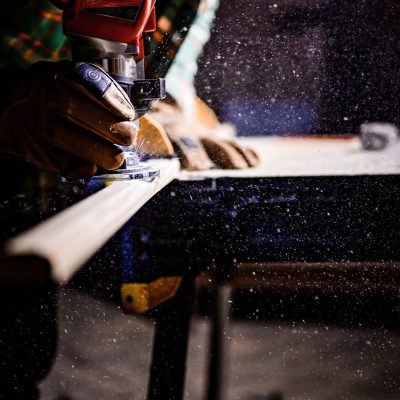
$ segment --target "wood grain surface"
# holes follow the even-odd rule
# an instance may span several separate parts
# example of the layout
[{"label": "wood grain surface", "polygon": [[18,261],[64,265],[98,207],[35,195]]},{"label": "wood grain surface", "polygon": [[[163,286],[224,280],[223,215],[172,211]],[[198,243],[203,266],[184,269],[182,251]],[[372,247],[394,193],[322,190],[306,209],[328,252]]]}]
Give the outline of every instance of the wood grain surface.
[{"label": "wood grain surface", "polygon": [[[63,282],[68,280],[79,268],[86,261],[152,197],[177,176],[180,167],[177,159],[151,161],[160,167],[161,175],[150,182],[142,181],[123,181],[115,182],[91,196],[7,242],[5,246],[5,253],[8,258],[13,257],[35,256],[49,263],[51,278],[56,282]],[[10,268],[7,268],[7,278],[12,279],[11,275]],[[18,269],[14,269],[15,274],[18,274]]]},{"label": "wood grain surface", "polygon": [[257,167],[239,170],[223,170],[219,169],[203,171],[183,171],[180,175],[180,179],[189,180],[205,178],[220,178],[224,177],[237,178],[280,177],[321,176],[343,176],[400,174],[400,141],[379,151],[371,151],[363,150],[359,138],[351,135],[334,137],[326,135],[326,136],[269,137],[257,138],[240,138],[239,144],[254,149],[260,156],[261,162]]}]

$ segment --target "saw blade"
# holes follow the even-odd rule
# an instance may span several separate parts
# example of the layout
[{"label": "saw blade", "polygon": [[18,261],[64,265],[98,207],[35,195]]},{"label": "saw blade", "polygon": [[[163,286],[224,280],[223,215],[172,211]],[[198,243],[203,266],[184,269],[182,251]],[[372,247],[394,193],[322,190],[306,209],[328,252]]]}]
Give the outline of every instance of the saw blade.
[{"label": "saw blade", "polygon": [[132,168],[126,169],[118,169],[111,172],[93,176],[91,179],[99,181],[110,181],[133,180],[151,180],[160,175],[160,171],[159,168],[155,167],[150,164],[146,162],[141,162]]}]

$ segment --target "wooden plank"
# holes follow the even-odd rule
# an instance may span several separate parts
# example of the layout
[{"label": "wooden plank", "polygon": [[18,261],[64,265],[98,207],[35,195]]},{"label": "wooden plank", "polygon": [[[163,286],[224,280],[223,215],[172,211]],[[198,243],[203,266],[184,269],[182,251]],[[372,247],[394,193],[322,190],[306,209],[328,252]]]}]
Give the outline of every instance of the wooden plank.
[{"label": "wooden plank", "polygon": [[[371,261],[349,262],[345,261],[337,262],[248,262],[234,263],[231,268],[230,283],[235,290],[249,290],[253,292],[270,293],[305,293],[309,292],[322,293],[359,293],[364,292],[368,293],[387,292],[397,293],[399,289],[400,277],[400,261]],[[196,278],[196,286],[203,290],[210,290],[216,283],[213,273],[203,272]]]},{"label": "wooden plank", "polygon": [[151,182],[138,181],[128,182],[117,182],[23,234],[9,241],[6,245],[7,260],[0,260],[0,280],[4,276],[10,278],[17,270],[12,266],[5,271],[2,265],[10,265],[9,257],[20,258],[17,265],[21,265],[21,257],[35,256],[41,260],[42,265],[50,264],[50,276],[57,282],[64,282],[131,217],[154,195],[172,180],[176,178],[191,180],[209,178],[240,178],[310,176],[373,175],[400,174],[400,142],[381,151],[363,151],[357,137],[333,138],[328,136],[324,138],[318,137],[304,137],[288,138],[278,137],[256,138],[240,138],[240,144],[256,149],[262,158],[258,167],[242,170],[215,170],[196,172],[180,172],[179,160],[151,160],[161,167],[161,177]]},{"label": "wooden plank", "polygon": [[[5,246],[5,258],[1,264],[10,265],[10,258],[35,257],[42,260],[50,266],[50,276],[56,282],[65,282],[116,232],[152,197],[170,182],[179,174],[180,167],[178,159],[171,160],[152,160],[152,164],[156,164],[160,167],[161,175],[150,182],[142,181],[125,181],[115,182],[91,196],[20,235],[8,241]],[[8,279],[12,279],[10,271],[18,275],[18,266],[13,269],[5,268]],[[0,277],[2,269],[0,264]]]},{"label": "wooden plank", "polygon": [[183,171],[179,179],[188,180],[211,178],[249,178],[274,177],[332,176],[381,175],[400,174],[400,141],[379,151],[368,151],[362,149],[360,139],[356,136],[334,137],[328,135],[315,137],[280,137],[238,138],[238,144],[254,149],[259,155],[262,162],[254,168],[238,170],[223,170],[219,169],[202,171]]},{"label": "wooden plank", "polygon": [[232,269],[232,282],[235,287],[245,289],[282,291],[304,291],[311,290],[323,292],[345,292],[350,293],[364,291],[372,292],[381,291],[398,291],[400,279],[400,262],[369,261],[357,262],[346,262],[294,262],[270,263],[266,262],[256,263],[239,263],[234,265]]}]

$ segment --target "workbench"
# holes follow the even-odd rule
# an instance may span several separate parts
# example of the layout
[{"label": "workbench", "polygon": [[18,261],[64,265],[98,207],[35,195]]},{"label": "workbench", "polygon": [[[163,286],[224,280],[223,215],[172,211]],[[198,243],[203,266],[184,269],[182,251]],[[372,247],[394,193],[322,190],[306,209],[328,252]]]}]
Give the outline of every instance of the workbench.
[{"label": "workbench", "polygon": [[[399,223],[400,143],[379,151],[364,151],[355,136],[322,137],[277,137],[240,139],[241,143],[255,148],[262,155],[259,167],[246,170],[213,170],[201,172],[180,172],[176,160],[159,160],[162,178],[152,183],[141,182],[115,183],[105,188],[90,185],[61,187],[66,204],[77,203],[47,219],[40,225],[8,241],[2,279],[16,280],[15,263],[33,256],[41,261],[35,266],[46,276],[57,282],[67,282],[86,261],[91,260],[77,278],[84,282],[88,280],[101,291],[104,280],[148,282],[163,276],[182,276],[183,282],[176,296],[154,312],[157,324],[149,399],[181,399],[186,356],[187,332],[193,299],[194,280],[201,272],[209,271],[215,278],[215,320],[208,398],[215,400],[220,398],[221,390],[218,374],[222,357],[218,326],[228,310],[220,308],[226,282],[258,287],[304,289],[316,286],[326,291],[398,291],[400,254]],[[100,264],[110,262],[110,253],[113,261],[107,271]],[[50,207],[44,214],[54,214]],[[57,205],[56,212],[64,207]]]}]

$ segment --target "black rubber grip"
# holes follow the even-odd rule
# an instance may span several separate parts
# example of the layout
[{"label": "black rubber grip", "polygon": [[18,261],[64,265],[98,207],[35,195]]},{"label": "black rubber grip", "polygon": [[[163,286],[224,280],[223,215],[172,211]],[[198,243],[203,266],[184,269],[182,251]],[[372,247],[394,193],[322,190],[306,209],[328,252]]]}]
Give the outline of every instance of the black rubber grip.
[{"label": "black rubber grip", "polygon": [[109,76],[108,76],[99,68],[91,64],[81,62],[74,64],[72,72],[71,77],[97,97],[102,98],[112,83],[113,83]]}]

